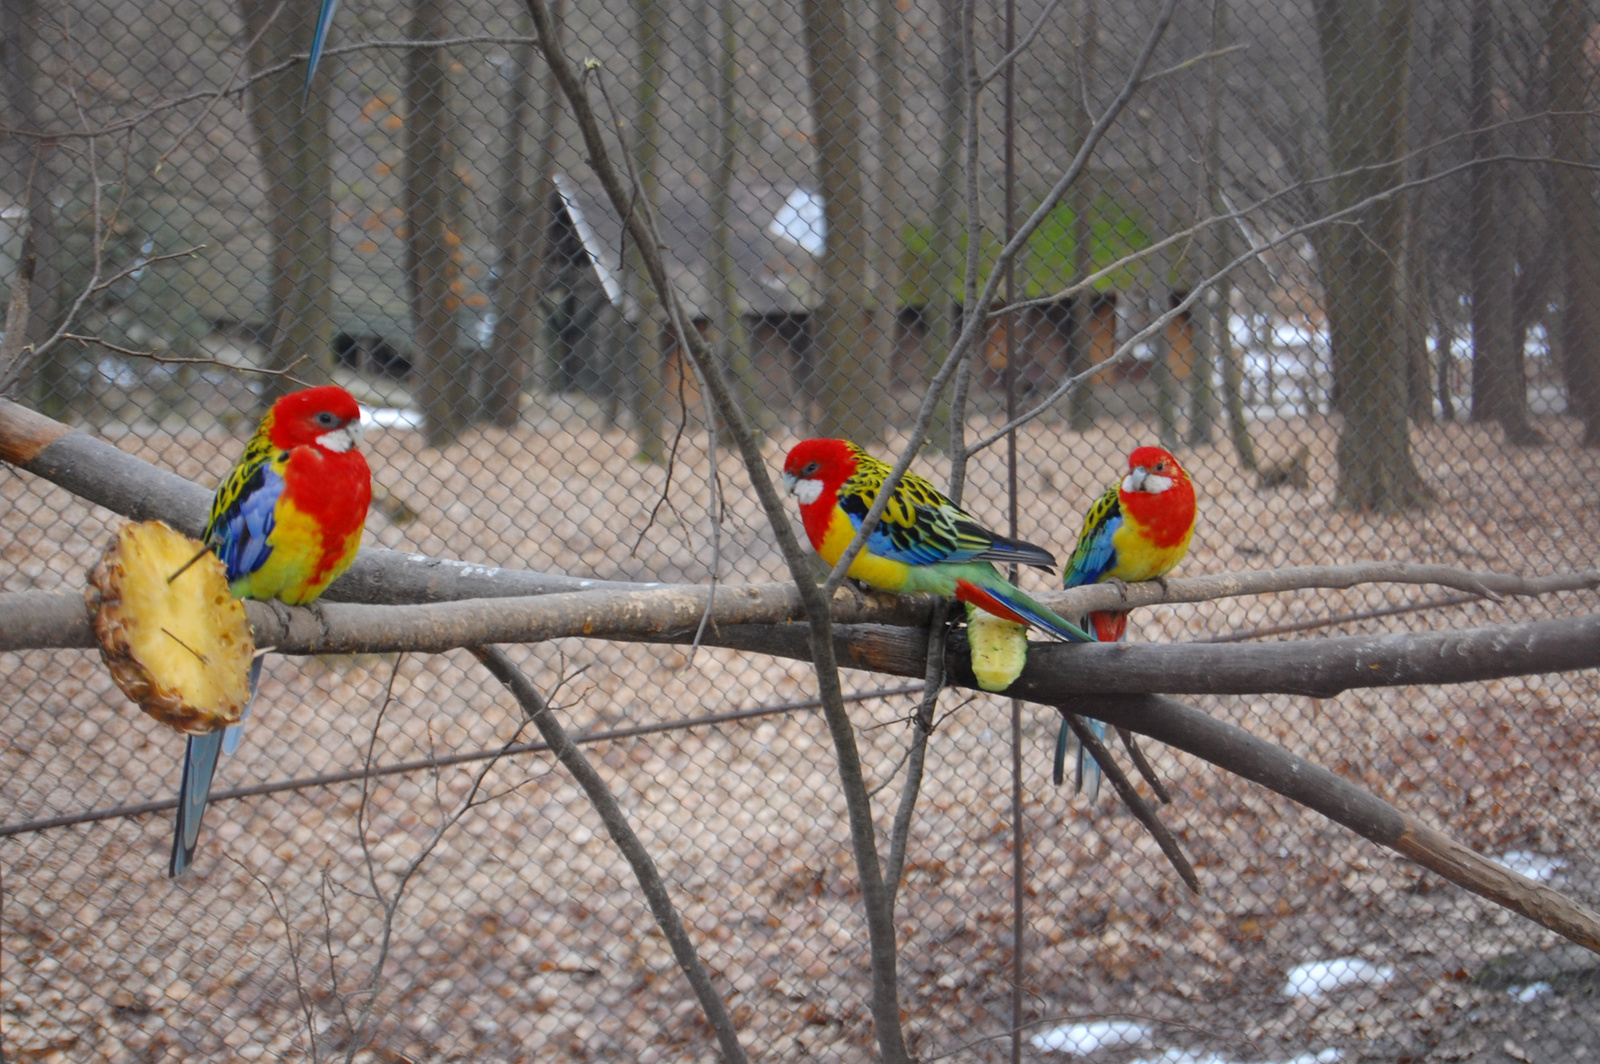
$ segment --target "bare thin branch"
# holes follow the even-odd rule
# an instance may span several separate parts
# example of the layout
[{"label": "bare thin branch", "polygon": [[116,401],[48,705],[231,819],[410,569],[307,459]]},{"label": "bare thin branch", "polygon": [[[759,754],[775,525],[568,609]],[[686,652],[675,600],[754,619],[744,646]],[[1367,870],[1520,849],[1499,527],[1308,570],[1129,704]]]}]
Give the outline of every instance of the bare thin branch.
[{"label": "bare thin branch", "polygon": [[670,894],[647,850],[632,829],[606,783],[572,741],[534,685],[497,646],[476,646],[468,648],[513,695],[527,718],[537,728],[557,758],[580,785],[636,876],[650,908],[698,999],[707,1020],[714,1031],[725,1060],[732,1064],[743,1064],[747,1059],[732,1021],[671,900]]},{"label": "bare thin branch", "polygon": [[1200,883],[1191,863],[1183,852],[1176,839],[1160,820],[1153,809],[1137,792],[1105,745],[1079,714],[1062,709],[1063,716],[1080,743],[1089,751],[1126,806],[1149,832],[1185,884],[1195,895],[1202,893]]}]

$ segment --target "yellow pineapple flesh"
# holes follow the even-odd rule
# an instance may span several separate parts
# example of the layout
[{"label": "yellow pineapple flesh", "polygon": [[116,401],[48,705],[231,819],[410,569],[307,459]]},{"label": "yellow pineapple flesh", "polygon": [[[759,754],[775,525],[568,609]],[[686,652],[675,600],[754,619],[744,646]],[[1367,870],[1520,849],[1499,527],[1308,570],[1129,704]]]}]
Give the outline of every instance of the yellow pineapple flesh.
[{"label": "yellow pineapple flesh", "polygon": [[120,689],[153,718],[185,734],[205,734],[238,722],[249,698],[248,673],[255,647],[243,604],[231,595],[222,563],[200,543],[157,521],[126,524],[114,537],[90,575],[86,595],[103,658]]},{"label": "yellow pineapple flesh", "polygon": [[1025,668],[1028,642],[1026,626],[994,616],[967,604],[971,667],[979,685],[984,691],[999,692],[1006,690],[1018,677]]}]

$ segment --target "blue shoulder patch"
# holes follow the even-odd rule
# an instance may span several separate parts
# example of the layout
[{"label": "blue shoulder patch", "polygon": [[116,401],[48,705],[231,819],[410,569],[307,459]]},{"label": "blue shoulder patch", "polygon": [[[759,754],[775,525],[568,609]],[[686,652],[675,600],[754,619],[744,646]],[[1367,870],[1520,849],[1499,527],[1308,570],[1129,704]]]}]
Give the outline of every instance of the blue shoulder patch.
[{"label": "blue shoulder patch", "polygon": [[1063,586],[1069,588],[1099,582],[1116,564],[1116,554],[1113,538],[1123,521],[1120,511],[1100,523],[1094,530],[1088,541],[1079,545],[1063,578]]},{"label": "blue shoulder patch", "polygon": [[272,550],[267,541],[275,526],[275,508],[285,486],[282,477],[267,463],[262,465],[231,507],[213,522],[210,543],[225,567],[228,581],[232,583],[256,571],[264,565]]}]

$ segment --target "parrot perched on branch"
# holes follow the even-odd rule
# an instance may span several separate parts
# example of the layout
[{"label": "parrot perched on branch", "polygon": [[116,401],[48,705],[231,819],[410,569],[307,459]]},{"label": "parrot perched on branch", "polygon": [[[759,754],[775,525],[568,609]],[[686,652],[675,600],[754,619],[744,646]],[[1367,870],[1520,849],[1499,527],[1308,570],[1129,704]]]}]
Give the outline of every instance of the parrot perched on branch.
[{"label": "parrot perched on branch", "polygon": [[[899,482],[881,520],[848,570],[848,575],[878,589],[907,594],[925,592],[959,600],[1006,620],[1035,627],[1066,641],[1092,641],[1087,632],[1039,604],[1003,578],[991,562],[1023,564],[1051,570],[1057,562],[1044,548],[989,532],[924,479],[908,472]],[[804,527],[812,546],[830,566],[838,563],[892,469],[850,442],[838,439],[809,439],[796,444],[787,455],[782,478],[785,489],[799,500]]]},{"label": "parrot perched on branch", "polygon": [[[357,400],[338,386],[321,386],[281,396],[264,417],[234,469],[217,489],[202,539],[223,563],[232,593],[238,598],[277,599],[294,606],[312,602],[354,562],[371,498],[370,469],[358,446],[362,435]],[[224,731],[188,737],[168,875],[181,875],[191,862],[219,753],[236,749],[244,719]],[[249,673],[252,701],[263,660],[258,653]]]},{"label": "parrot perched on branch", "polygon": [[[1089,508],[1077,544],[1064,573],[1064,586],[1068,588],[1106,581],[1135,582],[1161,579],[1184,557],[1192,537],[1197,509],[1193,482],[1174,456],[1159,447],[1140,447],[1129,455],[1127,476],[1106,490]],[[1102,643],[1124,639],[1129,611],[1094,611],[1084,621]],[[1079,746],[1076,789],[1082,790],[1087,780],[1091,799],[1098,794],[1099,766]],[[1063,781],[1065,753],[1071,729],[1063,720],[1057,744],[1053,770],[1053,781],[1059,786]],[[1104,735],[1104,722],[1089,721],[1097,735]]]}]

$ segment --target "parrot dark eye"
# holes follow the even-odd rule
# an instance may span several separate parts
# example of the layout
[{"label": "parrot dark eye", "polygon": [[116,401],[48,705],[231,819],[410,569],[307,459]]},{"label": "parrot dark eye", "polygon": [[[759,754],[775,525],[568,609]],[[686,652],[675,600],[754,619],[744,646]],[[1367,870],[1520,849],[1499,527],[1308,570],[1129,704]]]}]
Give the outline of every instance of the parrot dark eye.
[{"label": "parrot dark eye", "polygon": [[337,417],[332,412],[324,411],[316,415],[315,421],[319,426],[327,428],[334,428],[338,427],[339,422]]},{"label": "parrot dark eye", "polygon": [[801,477],[808,477],[818,472],[820,467],[818,462],[813,461],[807,464],[801,471]]}]

